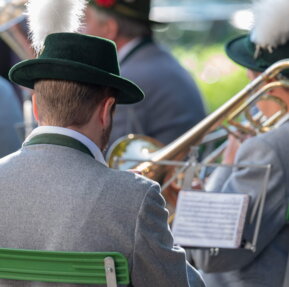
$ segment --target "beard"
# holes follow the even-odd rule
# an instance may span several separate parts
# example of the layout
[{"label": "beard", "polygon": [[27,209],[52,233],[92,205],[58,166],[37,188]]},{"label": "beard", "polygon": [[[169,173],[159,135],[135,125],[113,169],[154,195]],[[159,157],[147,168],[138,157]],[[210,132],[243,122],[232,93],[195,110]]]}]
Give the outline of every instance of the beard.
[{"label": "beard", "polygon": [[100,147],[101,151],[103,152],[107,149],[110,136],[111,133],[113,120],[112,119],[112,114],[111,112],[110,118],[110,122],[107,128],[102,130],[101,142],[101,146]]}]

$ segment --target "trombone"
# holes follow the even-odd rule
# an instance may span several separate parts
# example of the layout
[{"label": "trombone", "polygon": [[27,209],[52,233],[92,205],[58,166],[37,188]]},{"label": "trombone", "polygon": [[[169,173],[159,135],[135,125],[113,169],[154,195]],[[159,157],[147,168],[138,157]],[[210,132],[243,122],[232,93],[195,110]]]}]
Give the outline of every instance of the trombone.
[{"label": "trombone", "polygon": [[[222,124],[233,125],[240,131],[254,135],[260,133],[269,131],[281,122],[288,119],[287,109],[287,105],[282,101],[273,97],[280,107],[280,111],[268,118],[259,113],[255,116],[251,116],[248,111],[253,104],[262,99],[269,99],[264,94],[274,88],[279,87],[289,88],[289,81],[283,80],[276,80],[283,70],[289,69],[289,59],[284,59],[273,64],[243,89],[228,101],[200,122],[174,141],[166,146],[159,149],[159,145],[155,140],[140,136],[134,135],[130,135],[120,140],[110,148],[107,154],[107,161],[112,168],[114,162],[119,162],[118,169],[134,169],[148,178],[158,181],[162,179],[166,170],[160,163],[166,161],[171,161],[177,159],[184,158],[192,146],[200,144],[203,138]],[[243,125],[235,120],[244,112],[252,127]],[[126,159],[131,159],[139,155],[143,155],[142,162],[137,164],[134,162],[129,166]]]}]

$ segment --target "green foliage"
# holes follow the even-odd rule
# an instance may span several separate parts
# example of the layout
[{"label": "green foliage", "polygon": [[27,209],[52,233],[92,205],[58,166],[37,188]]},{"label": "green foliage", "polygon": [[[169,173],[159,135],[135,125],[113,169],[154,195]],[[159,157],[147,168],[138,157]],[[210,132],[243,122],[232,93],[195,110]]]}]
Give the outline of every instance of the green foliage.
[{"label": "green foliage", "polygon": [[212,45],[214,46],[202,47],[195,47],[188,50],[181,47],[178,47],[173,50],[174,54],[179,60],[188,70],[192,75],[196,81],[203,95],[207,108],[208,112],[211,112],[217,108],[242,89],[248,82],[245,69],[233,63],[225,54],[223,45]]}]

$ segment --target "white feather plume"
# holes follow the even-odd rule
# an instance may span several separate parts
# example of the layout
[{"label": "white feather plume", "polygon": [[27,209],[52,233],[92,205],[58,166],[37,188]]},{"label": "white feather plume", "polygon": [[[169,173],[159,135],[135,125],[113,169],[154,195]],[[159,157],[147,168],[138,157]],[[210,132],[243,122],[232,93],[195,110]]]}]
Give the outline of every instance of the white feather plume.
[{"label": "white feather plume", "polygon": [[289,39],[289,0],[256,0],[253,5],[253,11],[255,18],[255,22],[253,31],[251,33],[251,39],[258,47],[270,49],[275,48],[280,45],[285,44]]},{"label": "white feather plume", "polygon": [[78,32],[81,27],[82,21],[84,14],[84,10],[86,6],[86,0],[29,0],[27,3],[27,12],[30,34],[32,45],[35,50],[37,54],[42,50],[46,36],[52,33],[65,32]]}]

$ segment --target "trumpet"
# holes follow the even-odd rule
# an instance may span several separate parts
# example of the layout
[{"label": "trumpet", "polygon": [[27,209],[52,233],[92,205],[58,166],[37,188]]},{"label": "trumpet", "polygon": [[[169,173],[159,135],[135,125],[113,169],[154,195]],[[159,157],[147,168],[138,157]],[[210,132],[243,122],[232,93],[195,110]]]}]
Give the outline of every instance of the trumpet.
[{"label": "trumpet", "polygon": [[[258,112],[258,115],[253,117],[248,111],[252,105],[263,98],[268,99],[268,95],[263,95],[274,88],[279,87],[289,88],[289,81],[283,80],[277,80],[283,70],[289,69],[289,59],[284,59],[273,64],[232,98],[192,128],[171,143],[164,147],[160,148],[161,145],[155,140],[145,136],[133,135],[129,135],[116,142],[108,151],[107,156],[107,160],[110,166],[120,169],[134,169],[143,175],[153,180],[160,181],[166,170],[164,167],[159,164],[162,161],[171,161],[177,159],[184,158],[192,146],[198,145],[206,135],[221,125],[234,125],[240,132],[254,135],[260,133],[269,131],[285,119],[287,114],[287,105],[282,101],[273,97],[281,109],[275,114],[268,118]],[[235,119],[244,112],[251,125],[250,127],[243,125]],[[130,165],[126,159],[130,159],[138,157],[143,162],[137,163],[132,161]],[[119,166],[113,166],[116,161]]]}]

